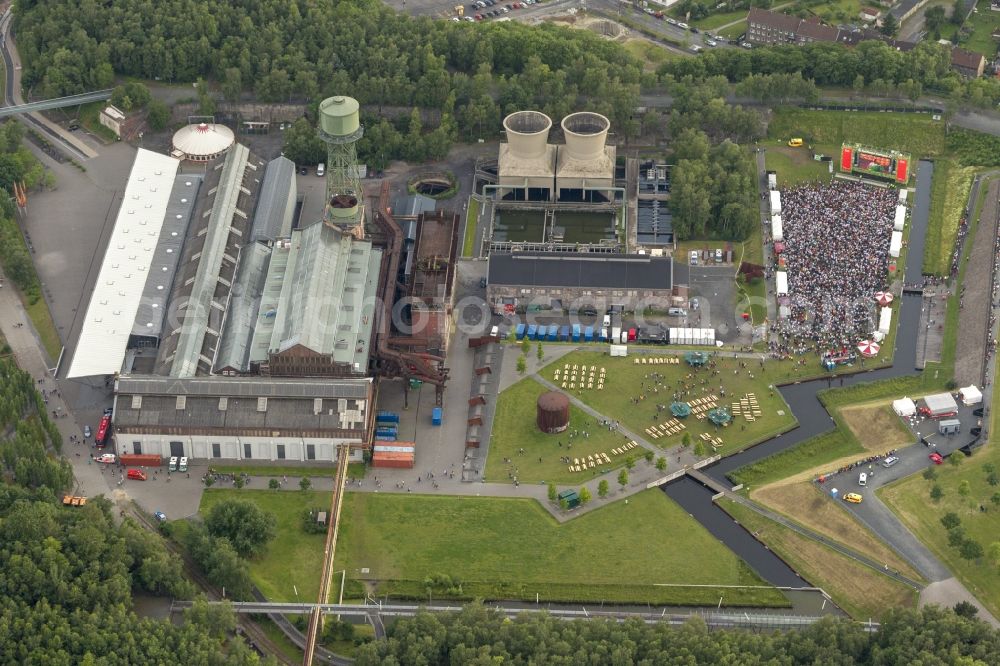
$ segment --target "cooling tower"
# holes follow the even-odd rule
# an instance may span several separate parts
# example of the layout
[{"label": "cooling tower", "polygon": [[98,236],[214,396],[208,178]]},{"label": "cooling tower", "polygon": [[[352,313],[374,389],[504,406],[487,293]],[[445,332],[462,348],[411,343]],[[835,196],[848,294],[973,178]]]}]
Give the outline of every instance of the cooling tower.
[{"label": "cooling tower", "polygon": [[565,117],[561,124],[565,138],[565,149],[570,159],[584,161],[602,159],[610,123],[608,119],[603,115],[591,112],[577,112]]},{"label": "cooling tower", "polygon": [[537,159],[542,157],[546,154],[548,135],[552,125],[551,119],[543,113],[536,111],[518,111],[509,115],[504,119],[503,124],[507,137],[508,149],[512,156],[521,159]]}]

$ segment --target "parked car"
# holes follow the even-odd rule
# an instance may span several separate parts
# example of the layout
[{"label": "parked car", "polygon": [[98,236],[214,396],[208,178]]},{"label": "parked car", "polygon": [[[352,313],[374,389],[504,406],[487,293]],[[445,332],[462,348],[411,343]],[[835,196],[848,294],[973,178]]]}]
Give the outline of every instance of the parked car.
[{"label": "parked car", "polygon": [[317,167],[316,174],[317,177],[323,177],[325,174],[325,165],[324,163],[320,163]]},{"label": "parked car", "polygon": [[178,464],[178,472],[186,472],[188,469],[188,457],[181,457]]},{"label": "parked car", "polygon": [[861,472],[859,476],[858,485],[863,487],[866,486],[867,482],[867,477],[868,477],[867,473],[863,472]]},{"label": "parked car", "polygon": [[862,495],[855,493],[848,493],[844,495],[844,501],[851,503],[862,503],[863,499]]},{"label": "parked car", "polygon": [[671,25],[677,26],[679,22],[675,19],[671,17],[666,17],[666,22]]},{"label": "parked car", "polygon": [[690,265],[698,265],[698,252],[693,250],[691,251],[690,252]]},{"label": "parked car", "polygon": [[177,471],[178,459],[175,455],[169,458],[168,471]]},{"label": "parked car", "polygon": [[159,511],[155,511],[153,515],[155,519],[159,522],[164,522],[168,521],[166,516],[163,512]]},{"label": "parked car", "polygon": [[748,42],[743,42],[739,45],[742,46],[744,48],[748,49],[752,49],[752,44]]},{"label": "parked car", "polygon": [[943,462],[943,458],[938,452],[934,452],[929,455],[929,459],[936,465],[941,465]]},{"label": "parked car", "polygon": [[128,469],[127,474],[127,478],[131,480],[138,480],[143,481],[147,480],[147,475],[143,470],[132,468],[134,469]]},{"label": "parked car", "polygon": [[888,456],[882,463],[882,467],[888,468],[894,465],[899,462],[899,458],[896,456]]},{"label": "parked car", "polygon": [[723,253],[722,249],[718,248],[714,250],[714,258],[715,262],[720,263],[723,261]]},{"label": "parked car", "polygon": [[718,42],[712,39],[706,39],[705,42],[708,46],[712,47],[716,47],[718,44]]},{"label": "parked car", "polygon": [[85,438],[90,438],[92,435],[92,430],[90,426],[86,424],[83,428],[83,433]]},{"label": "parked car", "polygon": [[106,453],[94,458],[95,462],[106,464],[114,464],[117,459],[116,455],[111,453]]}]

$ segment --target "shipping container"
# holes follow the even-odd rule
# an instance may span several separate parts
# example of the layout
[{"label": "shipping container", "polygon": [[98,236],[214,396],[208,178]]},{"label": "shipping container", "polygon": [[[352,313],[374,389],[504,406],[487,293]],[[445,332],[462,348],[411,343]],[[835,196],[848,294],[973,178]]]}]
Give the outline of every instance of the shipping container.
[{"label": "shipping container", "polygon": [[443,411],[441,407],[434,407],[432,410],[432,425],[439,426],[442,424],[443,416]]},{"label": "shipping container", "polygon": [[398,438],[394,435],[375,435],[375,441],[390,442],[395,442]]},{"label": "shipping container", "polygon": [[535,333],[532,337],[533,340],[544,340],[547,334],[547,326],[544,325],[540,325],[535,328]]},{"label": "shipping container", "polygon": [[162,459],[160,455],[146,454],[124,454],[119,457],[121,464],[128,466],[158,466],[162,465]]},{"label": "shipping container", "polygon": [[526,329],[525,324],[521,323],[516,325],[515,334],[517,339],[520,340],[524,338]]},{"label": "shipping container", "polygon": [[398,430],[397,426],[393,425],[384,425],[382,426],[378,426],[376,430],[376,435],[389,436],[398,436]]},{"label": "shipping container", "polygon": [[413,453],[381,452],[377,451],[373,453],[372,462],[373,466],[379,468],[388,468],[413,469],[415,460]]},{"label": "shipping container", "polygon": [[572,327],[572,342],[579,342],[581,339],[581,328],[579,324],[574,324]]},{"label": "shipping container", "polygon": [[568,341],[570,337],[570,327],[565,325],[560,328],[559,337],[559,341]]},{"label": "shipping container", "polygon": [[594,337],[594,326],[587,326],[584,331],[584,341],[589,342],[593,341]]},{"label": "shipping container", "polygon": [[548,329],[547,338],[545,338],[549,341],[558,341],[558,327],[555,325],[551,325]]},{"label": "shipping container", "polygon": [[527,326],[526,336],[529,340],[534,339],[537,331],[537,325],[531,324]]},{"label": "shipping container", "polygon": [[398,424],[400,420],[399,414],[394,412],[384,411],[378,411],[376,418],[377,423],[393,423]]}]

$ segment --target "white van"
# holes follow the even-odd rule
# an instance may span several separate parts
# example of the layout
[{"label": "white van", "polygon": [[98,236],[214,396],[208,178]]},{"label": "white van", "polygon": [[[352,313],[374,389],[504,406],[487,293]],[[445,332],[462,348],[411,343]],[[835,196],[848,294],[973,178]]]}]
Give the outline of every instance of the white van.
[{"label": "white van", "polygon": [[867,475],[865,472],[861,472],[859,476],[858,485],[861,486],[866,486],[867,480]]},{"label": "white van", "polygon": [[698,257],[699,255],[698,251],[693,250],[691,251],[690,252],[690,265],[698,265]]},{"label": "white van", "polygon": [[316,174],[319,177],[323,177],[325,174],[325,164],[323,163],[319,163],[317,167]]},{"label": "white van", "polygon": [[178,458],[174,456],[175,457],[170,457],[168,467],[168,471],[176,471],[178,463]]},{"label": "white van", "polygon": [[500,336],[499,335],[499,326],[495,325],[491,327],[490,336],[495,338]]},{"label": "white van", "polygon": [[687,316],[688,313],[685,309],[676,307],[672,307],[668,309],[668,315],[673,316]]},{"label": "white van", "polygon": [[181,457],[178,464],[178,472],[186,472],[188,468],[188,457]]},{"label": "white van", "polygon": [[888,468],[896,464],[900,459],[896,456],[888,456],[882,463],[882,467]]}]

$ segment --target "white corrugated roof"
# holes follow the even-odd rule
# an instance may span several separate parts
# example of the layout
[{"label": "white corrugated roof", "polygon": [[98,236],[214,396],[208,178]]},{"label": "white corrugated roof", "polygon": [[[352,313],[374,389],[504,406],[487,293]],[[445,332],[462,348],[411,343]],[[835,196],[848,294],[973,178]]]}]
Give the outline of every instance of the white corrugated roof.
[{"label": "white corrugated roof", "polygon": [[120,370],[149,271],[159,269],[151,265],[179,163],[176,159],[140,148],[135,158],[115,224],[91,298],[68,374],[69,378],[113,374]]}]

